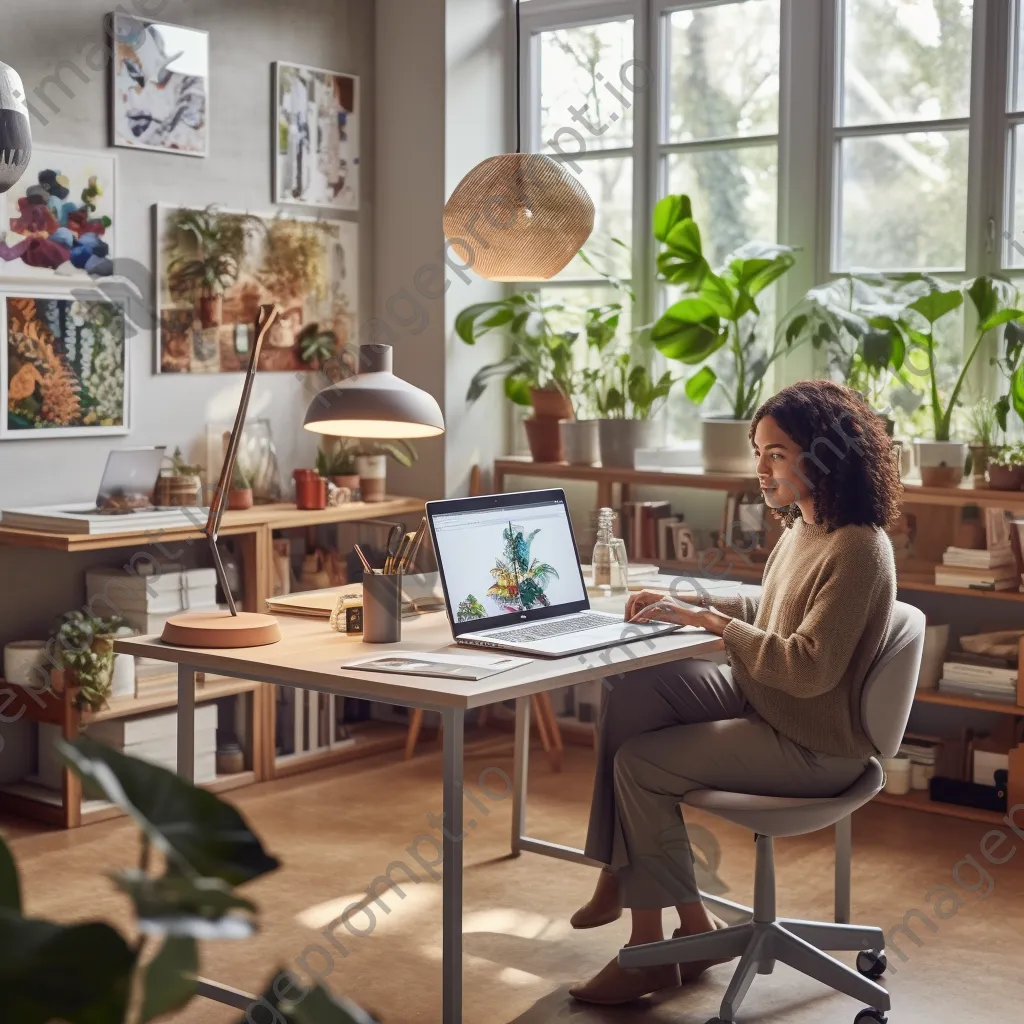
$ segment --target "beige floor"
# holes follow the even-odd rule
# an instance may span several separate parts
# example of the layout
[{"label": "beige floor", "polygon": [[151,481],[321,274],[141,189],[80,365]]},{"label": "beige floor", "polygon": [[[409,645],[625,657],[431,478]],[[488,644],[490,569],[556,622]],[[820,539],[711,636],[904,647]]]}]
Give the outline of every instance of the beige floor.
[{"label": "beige floor", "polygon": [[[389,1024],[440,1020],[441,889],[407,852],[421,834],[438,834],[426,817],[440,812],[440,757],[430,750],[407,764],[388,758],[301,777],[234,794],[238,804],[285,867],[248,888],[262,909],[262,932],[248,941],[204,948],[203,973],[249,991],[256,991],[279,964],[305,963]],[[1024,926],[1024,838],[998,852],[1017,851],[1005,865],[993,868],[979,853],[985,825],[877,806],[855,816],[854,918],[890,928],[914,908],[926,911],[932,924],[915,923],[922,945],[900,939],[906,962],[894,956],[897,973],[890,977],[894,1024],[953,1024],[1020,1020],[1024,996],[1021,943]],[[594,875],[587,869],[531,855],[507,859],[511,801],[498,799],[511,762],[507,737],[472,745],[467,763],[467,789],[481,805],[466,804],[467,823],[475,821],[465,843],[465,1018],[468,1024],[549,1024],[557,1022],[702,1022],[715,1015],[730,968],[718,967],[690,988],[633,1008],[599,1011],[576,1004],[565,995],[568,984],[602,967],[625,938],[624,922],[591,932],[573,933],[566,919],[588,895]],[[68,833],[38,833],[11,820],[2,823],[21,865],[29,912],[68,921],[102,915],[125,923],[125,903],[112,890],[104,872],[135,859],[135,830],[116,821]],[[589,750],[569,749],[563,774],[552,775],[541,755],[534,757],[529,821],[531,834],[578,845],[584,832],[592,759]],[[740,1019],[791,1024],[852,1022],[858,1006],[781,966],[772,977],[757,979]],[[830,836],[822,834],[777,844],[781,914],[828,918],[832,898]],[[333,934],[345,956],[318,933],[395,860],[406,861],[420,880],[373,903],[373,934],[353,937],[342,925]],[[722,844],[721,877],[739,902],[750,899],[753,845],[749,833],[714,819],[695,816]],[[239,1013],[200,999],[174,1020],[191,1024],[225,1024],[239,1020]],[[433,857],[432,841],[421,838],[418,849],[427,863]],[[370,930],[366,914],[352,915],[354,930]],[[943,920],[933,907],[947,885]],[[252,1024],[269,1019],[257,1011]]]}]

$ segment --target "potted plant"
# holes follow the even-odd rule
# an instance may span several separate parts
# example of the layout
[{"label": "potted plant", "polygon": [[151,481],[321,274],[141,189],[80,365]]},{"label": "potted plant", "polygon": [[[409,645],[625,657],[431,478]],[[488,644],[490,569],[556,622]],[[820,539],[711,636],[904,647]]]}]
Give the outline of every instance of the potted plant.
[{"label": "potted plant", "polygon": [[[685,393],[692,402],[702,405],[716,385],[728,395],[729,416],[702,418],[702,461],[706,471],[751,473],[749,434],[750,420],[759,403],[768,368],[796,342],[796,332],[776,332],[768,349],[758,336],[760,313],[755,297],[795,265],[792,247],[760,242],[749,242],[727,257],[725,266],[713,272],[704,254],[699,226],[693,218],[689,196],[668,195],[655,206],[652,232],[663,247],[657,258],[660,280],[683,288],[683,297],[671,305],[654,324],[650,336],[656,348],[667,358],[698,368],[685,382]],[[724,346],[731,359],[729,378],[722,381],[707,361]]]},{"label": "potted plant", "polygon": [[296,341],[298,345],[300,358],[313,369],[319,369],[327,364],[336,356],[339,346],[339,339],[333,330],[322,328],[318,323],[314,322],[303,327],[297,336]]},{"label": "potted plant", "polygon": [[972,440],[970,444],[970,460],[975,486],[985,486],[989,458],[1000,446],[996,444],[995,439],[999,427],[996,403],[986,398],[978,398],[972,404],[969,413],[969,418],[972,434]]},{"label": "potted plant", "polygon": [[989,487],[998,490],[1020,490],[1024,483],[1024,444],[1017,443],[1001,446],[989,453],[987,470]]},{"label": "potted plant", "polygon": [[175,253],[167,265],[168,286],[172,296],[194,302],[200,323],[204,329],[219,326],[222,321],[222,300],[224,292],[237,280],[249,235],[264,228],[263,222],[253,215],[220,212],[214,204],[202,210],[179,208],[171,213],[171,228],[184,239],[184,244],[176,240]]},{"label": "potted plant", "polygon": [[185,463],[180,447],[176,447],[170,459],[170,466],[162,469],[157,481],[154,493],[154,504],[161,507],[178,506],[198,506],[202,504],[202,465]]},{"label": "potted plant", "polygon": [[102,618],[90,616],[78,609],[67,613],[59,620],[53,632],[55,658],[64,675],[64,685],[75,689],[74,706],[80,710],[97,711],[105,707],[111,695],[115,668],[114,637],[128,625],[119,617]]},{"label": "potted plant", "polygon": [[252,474],[236,461],[233,471],[231,484],[228,495],[228,509],[237,510],[245,510],[253,507]]},{"label": "potted plant", "polygon": [[330,480],[335,486],[348,488],[356,498],[360,487],[360,478],[356,465],[358,442],[350,438],[325,438],[317,452],[315,467],[320,476]]},{"label": "potted plant", "polygon": [[359,439],[355,447],[355,467],[359,477],[359,483],[363,502],[377,502],[384,501],[386,496],[386,478],[387,460],[389,456],[401,465],[407,468],[411,467],[418,457],[417,450],[406,440]]},{"label": "potted plant", "polygon": [[517,293],[501,300],[474,304],[461,311],[456,318],[455,331],[464,343],[472,345],[492,331],[501,330],[507,339],[508,351],[501,361],[483,366],[472,378],[467,394],[467,402],[473,403],[481,396],[492,379],[501,378],[505,394],[514,404],[532,408],[533,416],[526,419],[525,424],[532,457],[537,462],[564,462],[559,421],[575,418],[571,397],[574,384],[574,346],[578,332],[555,330],[550,321],[550,314],[564,312],[565,306],[558,302],[546,302],[535,293]]}]

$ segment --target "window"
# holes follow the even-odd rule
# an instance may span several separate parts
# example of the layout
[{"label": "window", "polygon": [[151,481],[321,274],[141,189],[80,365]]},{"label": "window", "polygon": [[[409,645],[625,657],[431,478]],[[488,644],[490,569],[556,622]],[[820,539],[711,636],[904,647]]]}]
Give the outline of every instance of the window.
[{"label": "window", "polygon": [[1017,0],[1013,5],[1012,27],[1009,33],[1009,67],[1007,82],[1004,133],[1008,157],[1007,162],[1006,211],[1002,265],[1007,268],[1024,268],[1024,4]]}]

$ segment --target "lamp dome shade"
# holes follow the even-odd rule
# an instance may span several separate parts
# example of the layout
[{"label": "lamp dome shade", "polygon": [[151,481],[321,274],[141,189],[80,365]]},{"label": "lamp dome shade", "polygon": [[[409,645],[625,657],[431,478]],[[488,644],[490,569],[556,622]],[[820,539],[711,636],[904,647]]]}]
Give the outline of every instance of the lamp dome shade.
[{"label": "lamp dome shade", "polygon": [[22,176],[28,165],[32,152],[29,115],[24,99],[24,86],[18,73],[5,63],[0,62],[0,194],[8,191]]},{"label": "lamp dome shade", "polygon": [[547,280],[565,268],[589,237],[594,227],[594,204],[583,185],[559,163],[545,155],[517,153],[492,157],[475,166],[456,187],[444,208],[443,227],[451,247],[478,276],[495,281]]},{"label": "lamp dome shade", "polygon": [[311,401],[304,420],[304,429],[325,435],[374,439],[415,439],[436,436],[444,432],[444,420],[438,403],[430,394],[394,375],[392,371],[392,351],[390,346],[378,344],[360,346],[360,373],[342,380],[319,392]]}]

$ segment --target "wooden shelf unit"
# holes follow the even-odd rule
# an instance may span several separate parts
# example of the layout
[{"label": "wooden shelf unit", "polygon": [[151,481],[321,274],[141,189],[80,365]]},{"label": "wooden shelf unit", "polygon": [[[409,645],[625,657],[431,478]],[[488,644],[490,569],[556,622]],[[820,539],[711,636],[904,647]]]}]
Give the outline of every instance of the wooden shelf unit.
[{"label": "wooden shelf unit", "polygon": [[[671,470],[621,468],[532,462],[528,457],[510,457],[494,461],[493,490],[501,493],[510,477],[592,482],[596,485],[598,506],[614,507],[617,487],[619,502],[631,500],[631,489],[636,485],[716,491],[736,494],[758,490],[756,476],[708,473],[697,467]],[[904,480],[904,505],[952,509],[969,507],[1009,509],[1024,518],[1024,493],[974,487],[969,481],[956,488],[926,487],[916,480]],[[901,797],[883,792],[875,798],[879,803],[985,822],[1000,822],[1003,816],[995,812],[932,801],[926,791],[916,791]],[[923,577],[918,563],[916,573],[897,580],[900,591],[940,594],[966,598],[1024,603],[1024,593],[1017,591],[988,591],[937,585]],[[1024,705],[926,690],[916,692],[915,703],[1024,717]],[[754,583],[762,581],[763,568],[733,555],[718,561],[714,577]],[[702,575],[700,567],[693,564],[654,559],[663,573]]]},{"label": "wooden shelf unit", "polygon": [[[424,500],[410,497],[389,497],[378,503],[353,502],[320,510],[302,510],[289,503],[258,505],[248,510],[225,512],[220,536],[236,538],[244,583],[243,609],[262,612],[273,587],[273,536],[275,530],[293,530],[328,525],[390,519],[422,514]],[[289,759],[278,765],[275,755],[276,710],[275,687],[254,681],[209,675],[196,689],[196,700],[200,702],[252,692],[248,760],[252,767],[235,775],[220,777],[206,788],[219,792],[316,769],[330,763],[371,756],[385,749],[401,749],[405,735],[368,737],[350,747],[324,752],[325,756]],[[169,560],[176,545],[199,541],[205,545],[204,522],[190,528],[107,535],[68,534],[10,529],[0,524],[0,545],[69,553],[142,548],[162,544]],[[77,779],[66,772],[62,793],[26,782],[0,788],[0,809],[66,828],[119,816],[117,808],[83,801]],[[177,707],[176,690],[138,698],[114,698],[98,713],[79,713],[71,706],[69,695],[51,693],[44,696],[43,706],[24,692],[16,693],[16,702],[8,705],[7,714],[17,714],[20,706],[30,721],[59,726],[65,738],[71,739],[87,724]]]}]

